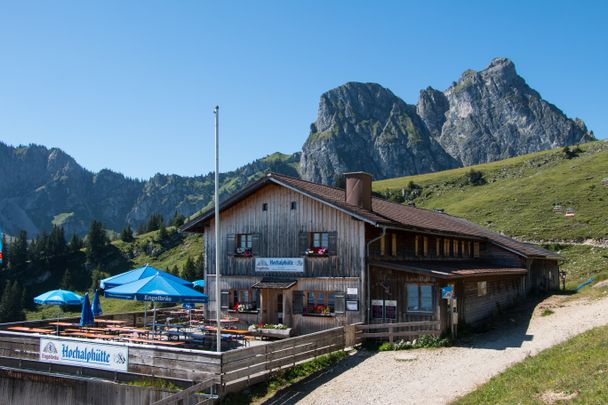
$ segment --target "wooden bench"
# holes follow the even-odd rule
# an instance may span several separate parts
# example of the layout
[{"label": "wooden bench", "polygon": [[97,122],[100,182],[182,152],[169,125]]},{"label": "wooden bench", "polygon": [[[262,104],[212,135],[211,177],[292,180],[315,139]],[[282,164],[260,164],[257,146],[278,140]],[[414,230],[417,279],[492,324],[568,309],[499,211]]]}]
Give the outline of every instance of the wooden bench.
[{"label": "wooden bench", "polygon": [[21,332],[33,333],[46,334],[54,334],[55,330],[46,329],[38,328],[34,328],[19,326],[13,326],[15,327],[10,327],[6,330]]},{"label": "wooden bench", "polygon": [[130,342],[138,343],[142,343],[155,345],[176,346],[181,346],[185,344],[185,342],[177,341],[166,341],[149,339],[135,338],[128,338],[127,340]]}]

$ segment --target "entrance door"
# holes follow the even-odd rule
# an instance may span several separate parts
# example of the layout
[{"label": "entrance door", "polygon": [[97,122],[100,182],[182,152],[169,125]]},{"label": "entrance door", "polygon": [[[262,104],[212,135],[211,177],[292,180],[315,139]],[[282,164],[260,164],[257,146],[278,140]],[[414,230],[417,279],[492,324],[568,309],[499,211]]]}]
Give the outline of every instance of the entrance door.
[{"label": "entrance door", "polygon": [[262,289],[261,291],[262,303],[261,301],[262,311],[262,320],[264,323],[275,324],[279,322],[278,309],[279,311],[278,300],[278,296],[281,296],[281,308],[282,306],[282,295],[281,290],[275,289]]}]

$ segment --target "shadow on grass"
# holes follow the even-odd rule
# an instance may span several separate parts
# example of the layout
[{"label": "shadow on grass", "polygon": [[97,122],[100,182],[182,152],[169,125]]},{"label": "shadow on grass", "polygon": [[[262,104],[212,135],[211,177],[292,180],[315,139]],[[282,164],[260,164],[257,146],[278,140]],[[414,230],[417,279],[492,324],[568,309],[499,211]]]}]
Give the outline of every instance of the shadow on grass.
[{"label": "shadow on grass", "polygon": [[276,392],[273,396],[261,403],[265,405],[283,405],[294,404],[301,400],[314,390],[319,387],[328,382],[377,353],[377,352],[365,350],[358,350],[358,351],[336,364],[320,372],[311,375],[295,383]]}]

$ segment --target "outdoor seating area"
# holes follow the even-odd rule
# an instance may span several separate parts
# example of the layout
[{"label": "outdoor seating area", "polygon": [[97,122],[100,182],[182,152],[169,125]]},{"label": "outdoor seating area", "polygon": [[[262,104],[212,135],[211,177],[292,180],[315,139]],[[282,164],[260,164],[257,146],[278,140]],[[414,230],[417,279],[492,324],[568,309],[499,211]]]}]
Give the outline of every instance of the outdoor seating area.
[{"label": "outdoor seating area", "polygon": [[[123,320],[97,319],[90,325],[81,326],[78,322],[50,321],[36,327],[20,326],[10,326],[4,330],[39,335],[58,336],[97,340],[108,342],[122,342],[172,347],[179,347],[202,350],[215,350],[216,344],[216,320],[206,320],[203,316],[203,310],[199,308],[191,310],[173,308],[157,309],[157,322],[137,325]],[[238,329],[239,318],[224,319],[221,331],[222,345],[223,350],[229,350],[241,347],[248,347],[253,342],[263,343],[260,339],[256,339],[248,329]]]},{"label": "outdoor seating area", "polygon": [[[207,303],[207,296],[194,288],[204,286],[203,280],[190,282],[147,265],[145,266],[102,280],[99,285],[103,290],[95,290],[92,306],[86,292],[83,297],[74,292],[62,290],[49,291],[34,298],[35,303],[42,305],[80,305],[82,309],[79,323],[72,319],[60,319],[35,322],[35,327],[30,327],[27,323],[5,327],[7,331],[49,336],[59,336],[108,342],[116,342],[173,347],[203,350],[216,350],[217,340],[217,319],[205,319],[203,308],[195,305]],[[261,342],[262,337],[255,338],[255,331],[249,329],[246,323],[241,324],[239,318],[226,316],[219,321],[221,328],[220,333],[222,350],[229,350],[249,345],[256,341]],[[99,297],[102,293],[107,298],[134,300],[146,302],[146,309],[142,316],[134,316],[132,321],[104,318]],[[152,309],[148,308],[147,302],[152,302]],[[163,308],[158,308],[160,302]]]}]

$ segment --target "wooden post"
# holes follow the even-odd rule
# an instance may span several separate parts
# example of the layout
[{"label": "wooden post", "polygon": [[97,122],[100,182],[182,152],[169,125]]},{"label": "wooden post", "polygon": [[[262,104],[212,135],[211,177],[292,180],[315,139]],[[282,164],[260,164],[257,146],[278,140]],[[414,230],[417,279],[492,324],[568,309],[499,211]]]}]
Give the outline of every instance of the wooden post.
[{"label": "wooden post", "polygon": [[392,325],[388,327],[389,335],[389,343],[391,343],[392,344],[394,339],[392,334],[393,330],[393,326]]}]

